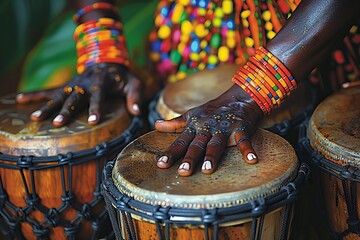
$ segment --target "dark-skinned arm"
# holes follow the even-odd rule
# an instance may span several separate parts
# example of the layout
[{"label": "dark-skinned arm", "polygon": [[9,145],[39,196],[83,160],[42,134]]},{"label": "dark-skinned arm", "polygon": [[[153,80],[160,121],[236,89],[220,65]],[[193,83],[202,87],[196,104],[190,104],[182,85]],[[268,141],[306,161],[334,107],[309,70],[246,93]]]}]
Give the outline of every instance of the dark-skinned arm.
[{"label": "dark-skinned arm", "polygon": [[[26,103],[34,101],[40,101],[45,99],[49,100],[45,105],[38,110],[32,113],[31,118],[34,121],[41,121],[49,117],[58,112],[53,120],[53,126],[60,127],[68,123],[80,111],[87,105],[89,105],[88,112],[89,113],[88,122],[91,125],[95,125],[101,120],[102,108],[106,96],[113,94],[118,94],[126,96],[127,108],[132,115],[140,115],[140,102],[142,85],[140,81],[130,73],[128,68],[120,63],[106,63],[96,64],[89,67],[82,73],[78,74],[75,78],[70,80],[66,85],[56,89],[18,94],[16,99],[18,103]],[[105,9],[94,9],[82,15],[78,20],[78,25],[88,21],[106,17],[119,20],[119,15],[112,11]],[[74,2],[74,8],[76,11],[99,1],[97,0],[78,0]],[[114,5],[115,1],[111,0],[101,1],[106,2]]]},{"label": "dark-skinned arm", "polygon": [[[158,160],[157,166],[161,168],[167,168],[182,158],[178,171],[180,176],[188,176],[192,174],[197,164],[202,164],[202,172],[206,174],[214,172],[225,149],[226,145],[236,145],[242,154],[245,161],[251,164],[257,163],[258,159],[250,141],[251,136],[256,130],[260,121],[264,115],[257,103],[241,88],[237,85],[233,85],[230,89],[217,98],[188,111],[180,117],[167,121],[159,121],[155,123],[156,129],[163,132],[177,132],[181,133],[178,137]],[[298,82],[307,76],[346,34],[360,12],[360,1],[354,0],[303,0],[279,33],[265,47],[287,67]]]}]

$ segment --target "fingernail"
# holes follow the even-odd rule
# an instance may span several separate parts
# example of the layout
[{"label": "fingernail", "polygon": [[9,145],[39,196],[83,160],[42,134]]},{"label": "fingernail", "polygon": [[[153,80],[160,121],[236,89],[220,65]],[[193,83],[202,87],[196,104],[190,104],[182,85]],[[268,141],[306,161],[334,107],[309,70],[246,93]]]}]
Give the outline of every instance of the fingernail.
[{"label": "fingernail", "polygon": [[343,88],[348,88],[350,85],[350,83],[348,82],[344,83],[342,85]]},{"label": "fingernail", "polygon": [[56,116],[53,121],[56,122],[62,122],[63,120],[63,116],[59,114],[59,115]]},{"label": "fingernail", "polygon": [[254,153],[250,153],[247,155],[247,159],[251,161],[254,160],[256,160],[256,155]]},{"label": "fingernail", "polygon": [[202,170],[211,170],[212,166],[211,162],[209,161],[205,161],[202,166]]},{"label": "fingernail", "polygon": [[88,122],[93,122],[97,121],[98,117],[97,115],[93,114],[88,117]]},{"label": "fingernail", "polygon": [[179,171],[180,169],[183,170],[189,170],[190,168],[190,164],[186,162],[182,163],[179,167]]},{"label": "fingernail", "polygon": [[19,93],[18,95],[17,93],[17,98],[20,98],[24,96],[24,94],[23,93]]},{"label": "fingernail", "polygon": [[139,106],[137,104],[133,104],[132,107],[133,111],[138,112],[139,110]]},{"label": "fingernail", "polygon": [[42,111],[41,110],[38,110],[34,111],[31,115],[35,117],[40,117],[42,113]]},{"label": "fingernail", "polygon": [[165,121],[163,120],[156,120],[157,123],[161,123]]},{"label": "fingernail", "polygon": [[167,163],[168,161],[168,157],[166,156],[162,156],[159,160],[158,158],[158,162],[162,162]]}]

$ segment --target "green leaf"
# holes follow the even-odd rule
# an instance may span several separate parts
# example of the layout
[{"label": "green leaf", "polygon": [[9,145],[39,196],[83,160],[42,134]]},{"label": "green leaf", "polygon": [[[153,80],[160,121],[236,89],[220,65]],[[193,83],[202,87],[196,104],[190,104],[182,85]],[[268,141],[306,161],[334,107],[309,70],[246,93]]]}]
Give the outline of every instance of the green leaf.
[{"label": "green leaf", "polygon": [[65,7],[65,0],[0,0],[0,20],[2,23],[2,36],[0,39],[0,75],[4,74],[12,68],[19,64],[29,50],[37,43],[48,26],[48,22],[52,22],[62,12]]},{"label": "green leaf", "polygon": [[19,87],[20,91],[30,91],[63,85],[65,83],[75,74],[76,54],[75,44],[72,37],[73,32],[75,28],[75,25],[72,20],[73,13],[68,12],[59,19],[51,24],[43,39],[38,44],[29,54],[26,59]]}]

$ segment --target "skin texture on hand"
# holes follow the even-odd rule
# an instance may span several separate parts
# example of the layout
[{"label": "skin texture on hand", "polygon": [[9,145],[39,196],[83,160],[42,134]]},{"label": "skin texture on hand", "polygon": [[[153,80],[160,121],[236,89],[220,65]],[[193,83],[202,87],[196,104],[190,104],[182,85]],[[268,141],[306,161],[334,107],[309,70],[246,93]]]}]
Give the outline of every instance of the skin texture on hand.
[{"label": "skin texture on hand", "polygon": [[88,67],[84,72],[68,82],[65,86],[55,89],[26,93],[21,93],[17,95],[16,99],[18,103],[27,104],[25,103],[40,101],[47,99],[47,103],[38,110],[34,111],[30,117],[34,121],[41,121],[51,116],[58,111],[58,113],[53,120],[54,127],[60,127],[66,124],[81,110],[87,105],[89,105],[88,110],[89,114],[88,121],[89,125],[96,125],[101,119],[101,107],[104,102],[106,96],[113,94],[120,94],[126,97],[127,108],[131,115],[140,115],[140,101],[142,86],[141,81],[128,72],[127,68],[118,64],[104,63]]},{"label": "skin texture on hand", "polygon": [[242,154],[245,161],[251,164],[257,163],[257,155],[252,147],[250,138],[257,128],[259,121],[263,115],[262,111],[250,97],[240,88],[234,85],[226,92],[217,98],[190,110],[179,117],[168,121],[158,121],[154,124],[156,129],[163,132],[177,132],[181,134],[178,137],[158,160],[157,166],[161,168],[168,168],[175,162],[179,160],[184,156],[178,169],[179,176],[188,176],[192,174],[197,164],[202,164],[202,173],[208,174],[215,171],[224,150],[227,145],[236,145]]}]

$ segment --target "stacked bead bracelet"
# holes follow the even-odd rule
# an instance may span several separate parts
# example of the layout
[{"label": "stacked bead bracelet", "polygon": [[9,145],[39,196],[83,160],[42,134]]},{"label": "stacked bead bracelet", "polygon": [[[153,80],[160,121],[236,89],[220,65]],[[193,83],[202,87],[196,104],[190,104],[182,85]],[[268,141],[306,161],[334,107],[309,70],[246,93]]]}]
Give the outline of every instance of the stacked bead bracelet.
[{"label": "stacked bead bracelet", "polygon": [[118,14],[118,8],[113,5],[113,4],[105,2],[97,2],[91,5],[88,5],[84,7],[77,11],[75,15],[73,16],[73,20],[76,24],[80,18],[87,13],[94,10],[101,9],[111,11],[115,14]]},{"label": "stacked bead bracelet", "polygon": [[77,73],[80,74],[84,72],[86,68],[95,64],[104,63],[115,63],[122,64],[129,67],[129,62],[128,55],[122,29],[122,24],[117,20],[110,18],[99,18],[101,19],[88,21],[79,25],[75,30],[73,38],[76,42],[77,56]]},{"label": "stacked bead bracelet", "polygon": [[284,98],[288,96],[297,86],[296,81],[284,64],[266,49],[263,47],[259,47],[256,51],[254,55],[249,58],[249,62],[238,70],[238,71],[231,80],[238,85],[251,96],[265,114],[269,114],[274,108],[279,107]]}]

